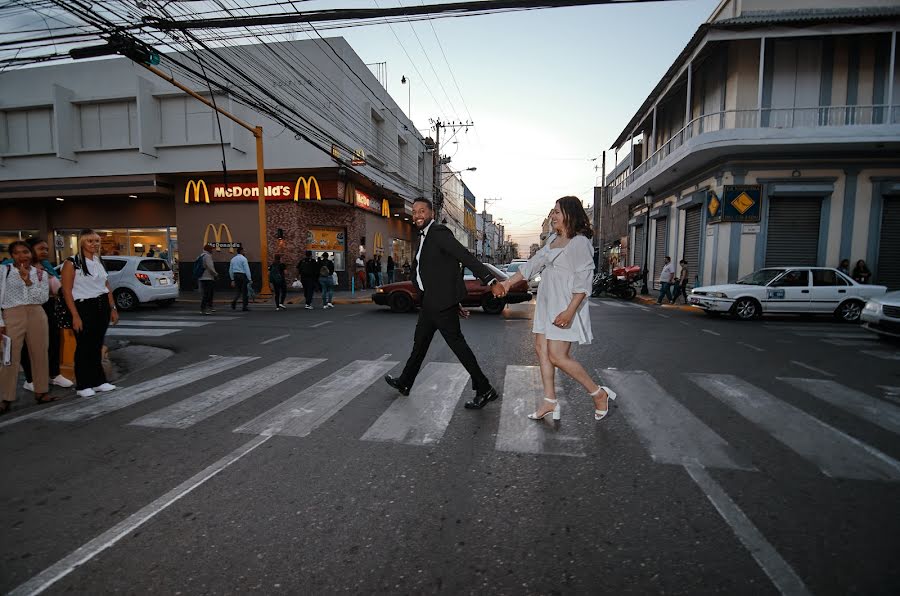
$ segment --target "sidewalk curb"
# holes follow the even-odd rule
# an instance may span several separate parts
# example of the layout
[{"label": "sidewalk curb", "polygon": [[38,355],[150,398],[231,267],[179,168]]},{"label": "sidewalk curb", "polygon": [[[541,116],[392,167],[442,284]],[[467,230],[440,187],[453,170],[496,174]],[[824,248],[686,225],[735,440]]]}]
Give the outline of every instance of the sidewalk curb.
[{"label": "sidewalk curb", "polygon": [[657,304],[657,300],[649,295],[643,296],[639,294],[633,299],[645,305],[652,306],[658,306],[662,308],[670,310],[673,309],[688,312],[699,312],[699,309],[688,305],[680,304],[682,305],[674,304]]}]

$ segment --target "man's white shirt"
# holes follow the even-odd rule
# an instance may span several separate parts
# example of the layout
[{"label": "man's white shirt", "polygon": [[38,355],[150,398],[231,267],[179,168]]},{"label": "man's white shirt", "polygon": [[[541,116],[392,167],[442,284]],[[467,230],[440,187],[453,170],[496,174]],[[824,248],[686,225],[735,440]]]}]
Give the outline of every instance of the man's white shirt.
[{"label": "man's white shirt", "polygon": [[664,266],[660,276],[660,282],[670,283],[673,281],[676,272],[674,264],[670,262]]},{"label": "man's white shirt", "polygon": [[416,258],[416,276],[418,287],[424,292],[425,289],[422,280],[420,273],[421,260],[420,260],[423,246],[428,232],[434,221],[433,219],[427,226],[421,230],[423,235],[420,240]]}]

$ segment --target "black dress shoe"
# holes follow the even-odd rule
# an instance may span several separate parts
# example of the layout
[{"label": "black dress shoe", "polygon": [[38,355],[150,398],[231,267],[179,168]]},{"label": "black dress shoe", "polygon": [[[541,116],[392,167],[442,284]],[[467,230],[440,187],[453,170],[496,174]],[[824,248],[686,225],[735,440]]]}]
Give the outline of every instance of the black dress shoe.
[{"label": "black dress shoe", "polygon": [[474,399],[465,403],[464,407],[468,409],[482,409],[486,404],[499,398],[499,395],[494,388],[491,388],[486,391],[481,393],[477,393]]},{"label": "black dress shoe", "polygon": [[390,386],[396,389],[400,393],[404,396],[408,396],[410,392],[410,388],[402,384],[399,379],[395,378],[390,375],[386,375],[385,380]]}]

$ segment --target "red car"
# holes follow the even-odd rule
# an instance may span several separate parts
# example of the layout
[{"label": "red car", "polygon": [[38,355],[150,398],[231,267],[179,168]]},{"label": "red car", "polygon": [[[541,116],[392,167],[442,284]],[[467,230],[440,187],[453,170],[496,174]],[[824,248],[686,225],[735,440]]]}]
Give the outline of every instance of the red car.
[{"label": "red car", "polygon": [[[467,291],[467,298],[461,304],[466,307],[480,307],[486,312],[492,314],[498,314],[502,312],[506,305],[530,301],[533,295],[528,291],[527,282],[523,280],[514,285],[503,299],[494,298],[489,287],[485,285],[466,268],[463,275]],[[412,281],[403,281],[379,286],[371,298],[377,305],[388,306],[395,312],[407,312],[420,305],[419,296]],[[502,281],[509,277],[492,265],[485,264],[495,277]]]}]

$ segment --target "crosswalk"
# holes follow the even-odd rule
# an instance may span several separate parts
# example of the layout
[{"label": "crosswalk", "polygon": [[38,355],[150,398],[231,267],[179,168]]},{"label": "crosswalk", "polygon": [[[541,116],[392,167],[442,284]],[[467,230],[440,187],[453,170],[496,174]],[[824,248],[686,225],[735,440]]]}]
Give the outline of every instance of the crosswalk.
[{"label": "crosswalk", "polygon": [[[284,384],[291,386],[287,398],[263,412],[251,412],[232,432],[261,436],[307,437],[332,418],[351,412],[362,395],[391,396],[392,400],[357,440],[427,447],[443,443],[452,424],[465,424],[466,416],[456,416],[469,385],[468,375],[459,363],[430,362],[423,368],[410,397],[396,397],[380,380],[399,363],[385,358],[331,363],[341,367],[315,382],[303,382],[329,359],[288,357],[272,361],[253,356],[212,356],[183,368],[91,399],[74,400],[0,422],[0,428],[33,419],[77,424],[90,421],[201,383],[205,386],[182,400],[158,408],[122,423],[135,428],[188,429],[266,392],[285,393]],[[502,400],[498,402],[499,416],[494,444],[495,451],[549,456],[584,457],[591,452],[598,428],[618,436],[626,427],[637,435],[650,458],[657,463],[755,472],[758,466],[752,455],[736,447],[729,437],[734,428],[714,429],[704,414],[694,411],[649,371],[597,370],[598,375],[619,394],[615,414],[599,426],[590,421],[591,405],[586,395],[569,396],[558,387],[564,415],[560,423],[526,419],[543,394],[538,366],[507,365],[505,371]],[[763,388],[735,375],[686,372],[682,376],[706,395],[830,478],[900,482],[900,461],[833,424],[835,420],[852,420],[848,427],[858,429],[858,421],[900,436],[900,405],[897,387],[880,387],[875,396],[840,384],[832,378],[779,377]],[[827,423],[795,403],[818,403],[836,413]],[[209,380],[221,380],[211,389]]]},{"label": "crosswalk", "polygon": [[199,328],[214,324],[221,321],[235,320],[236,316],[222,316],[218,315],[205,317],[199,315],[156,315],[149,317],[134,318],[130,315],[124,314],[117,324],[108,328],[106,335],[112,337],[160,337],[174,334],[187,329]]},{"label": "crosswalk", "polygon": [[860,348],[859,352],[871,357],[886,360],[900,360],[900,350],[882,343],[875,334],[867,331],[858,326],[851,326],[839,323],[795,323],[769,322],[762,324],[764,328],[769,330],[799,337],[833,346],[845,348]]}]

